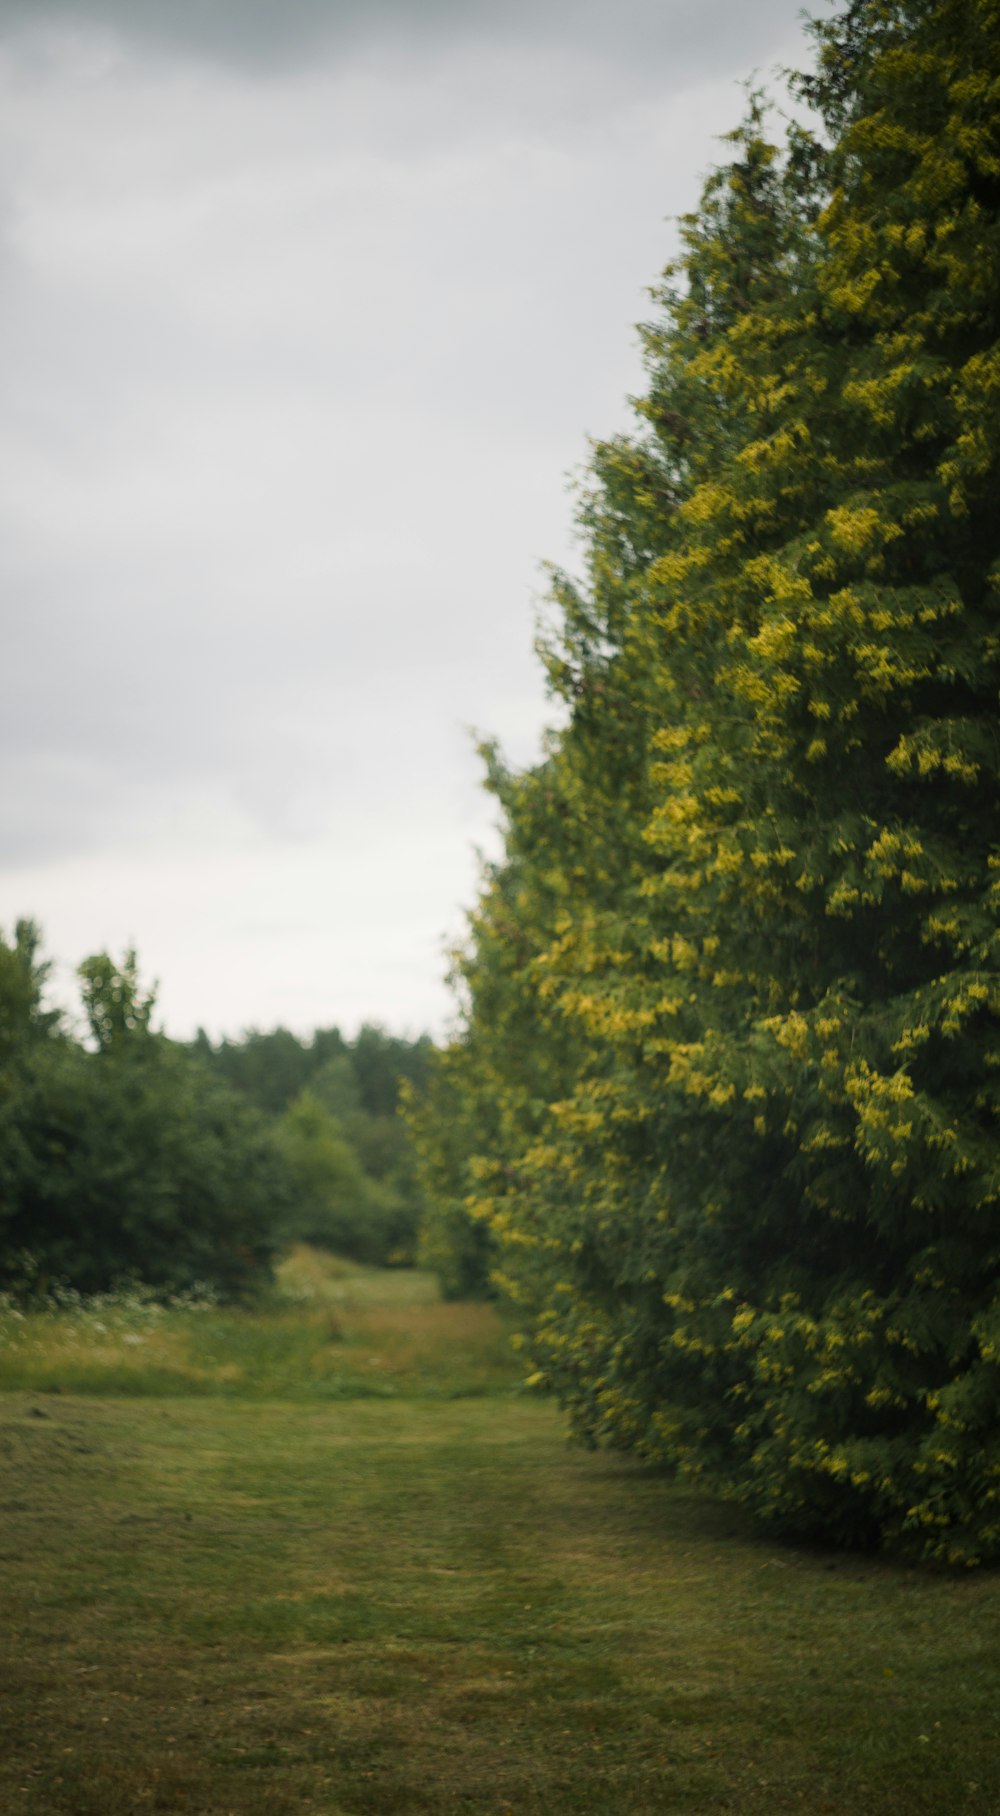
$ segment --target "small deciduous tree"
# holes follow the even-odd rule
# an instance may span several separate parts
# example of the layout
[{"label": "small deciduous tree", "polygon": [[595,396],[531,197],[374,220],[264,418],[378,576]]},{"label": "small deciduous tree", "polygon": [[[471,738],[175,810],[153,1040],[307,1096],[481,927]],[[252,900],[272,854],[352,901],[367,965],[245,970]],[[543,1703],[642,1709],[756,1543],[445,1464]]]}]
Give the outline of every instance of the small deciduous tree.
[{"label": "small deciduous tree", "polygon": [[237,1296],[267,1277],[275,1247],[274,1231],[290,1192],[287,1170],[273,1140],[249,1107],[184,1050],[150,1029],[154,993],[141,992],[135,955],[130,951],[120,965],[104,954],[88,959],[79,971],[93,1050],[70,1038],[41,1002],[45,968],[38,963],[36,931],[21,927],[13,948],[0,945],[0,988],[7,1049],[0,1074],[3,1161],[0,1165],[0,1274],[17,1286],[29,1261],[39,1279],[62,1279],[84,1293],[102,1291],[131,1276],[167,1293],[203,1285],[225,1296]]}]

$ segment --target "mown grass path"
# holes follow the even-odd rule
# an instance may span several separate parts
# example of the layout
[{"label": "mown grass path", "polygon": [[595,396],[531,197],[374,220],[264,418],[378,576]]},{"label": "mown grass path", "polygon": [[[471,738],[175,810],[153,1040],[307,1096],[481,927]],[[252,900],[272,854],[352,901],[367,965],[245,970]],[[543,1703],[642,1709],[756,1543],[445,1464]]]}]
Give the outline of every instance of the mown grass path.
[{"label": "mown grass path", "polygon": [[[364,1345],[406,1388],[392,1395],[281,1398],[239,1397],[218,1329],[212,1340],[229,1391],[144,1399],[17,1390],[0,1398],[0,1645],[4,1700],[0,1811],[36,1816],[131,1816],[148,1811],[217,1816],[390,1816],[394,1812],[483,1812],[485,1816],[638,1816],[639,1812],[804,1811],[863,1816],[1000,1810],[1000,1578],[938,1578],[877,1562],[778,1549],[749,1535],[736,1514],[621,1460],[568,1449],[555,1410],[516,1391],[516,1368],[495,1362],[498,1326],[489,1310],[462,1308],[462,1334],[417,1290],[365,1279],[344,1309],[346,1367],[364,1380]],[[432,1349],[431,1391],[420,1394],[414,1356]],[[261,1313],[261,1344],[280,1348]],[[462,1347],[472,1373],[461,1398]]]}]

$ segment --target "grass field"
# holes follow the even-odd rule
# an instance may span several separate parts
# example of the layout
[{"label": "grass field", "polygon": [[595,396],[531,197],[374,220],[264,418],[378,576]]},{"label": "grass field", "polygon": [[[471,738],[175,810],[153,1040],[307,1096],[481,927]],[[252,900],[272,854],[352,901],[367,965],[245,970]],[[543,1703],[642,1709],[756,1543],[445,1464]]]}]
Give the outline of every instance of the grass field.
[{"label": "grass field", "polygon": [[283,1269],[283,1296],[253,1314],[122,1304],[1,1320],[0,1340],[0,1645],[3,1679],[1,1816],[129,1816],[152,1812],[223,1816],[390,1816],[394,1812],[479,1812],[495,1816],[639,1816],[639,1812],[827,1812],[839,1816],[1000,1811],[1000,1578],[932,1576],[876,1561],[777,1548],[750,1535],[737,1514],[622,1460],[567,1448],[555,1410],[523,1392],[501,1322],[489,1308],[439,1305],[425,1276],[364,1271],[299,1252]]}]

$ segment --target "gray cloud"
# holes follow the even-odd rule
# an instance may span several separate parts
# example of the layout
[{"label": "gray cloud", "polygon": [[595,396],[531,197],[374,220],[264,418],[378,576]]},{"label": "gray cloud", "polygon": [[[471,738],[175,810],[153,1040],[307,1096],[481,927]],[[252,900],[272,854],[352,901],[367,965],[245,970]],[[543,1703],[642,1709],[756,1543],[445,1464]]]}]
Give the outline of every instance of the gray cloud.
[{"label": "gray cloud", "polygon": [[717,134],[740,113],[732,78],[746,61],[794,54],[796,0],[755,8],[645,6],[428,9],[266,6],[0,3],[0,155],[4,276],[0,297],[0,584],[6,612],[0,683],[0,926],[33,911],[66,957],[135,939],[174,1029],[378,1017],[415,1026],[444,1016],[441,948],[474,884],[473,845],[492,838],[466,726],[498,733],[515,761],[531,761],[547,709],[531,645],[540,560],[574,558],[565,474],[585,458],[587,434],[614,431],[640,378],[632,325],[673,242],[663,218],[690,207]]},{"label": "gray cloud", "polygon": [[48,29],[105,30],[131,44],[248,69],[287,71],[327,58],[349,56],[368,44],[404,57],[416,48],[476,42],[517,46],[522,54],[547,45],[635,70],[671,69],[679,79],[698,80],[724,66],[740,68],[765,62],[787,38],[788,9],[782,0],[759,0],[751,7],[724,0],[621,0],[614,7],[605,0],[476,0],[314,0],[2,0],[0,19],[10,30],[37,37]]}]

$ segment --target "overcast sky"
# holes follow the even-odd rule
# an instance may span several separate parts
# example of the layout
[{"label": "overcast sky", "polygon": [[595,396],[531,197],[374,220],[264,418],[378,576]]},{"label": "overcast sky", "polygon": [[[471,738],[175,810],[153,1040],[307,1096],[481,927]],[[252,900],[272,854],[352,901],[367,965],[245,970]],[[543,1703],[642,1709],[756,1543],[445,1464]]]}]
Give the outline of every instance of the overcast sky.
[{"label": "overcast sky", "polygon": [[586,460],[586,438],[621,428],[641,379],[633,325],[676,242],[670,218],[695,204],[701,178],[742,109],[740,80],[805,58],[797,0],[54,0],[0,0],[0,929],[35,915],[67,998],[72,969],[89,952],[135,944],[171,1034],[382,1021],[398,1031],[441,1030],[449,1016],[443,952],[475,895],[477,845],[489,847],[491,819],[469,728],[497,736],[514,761],[531,761],[547,712],[532,644],[545,559],[574,564],[569,476]]}]

